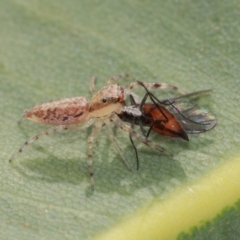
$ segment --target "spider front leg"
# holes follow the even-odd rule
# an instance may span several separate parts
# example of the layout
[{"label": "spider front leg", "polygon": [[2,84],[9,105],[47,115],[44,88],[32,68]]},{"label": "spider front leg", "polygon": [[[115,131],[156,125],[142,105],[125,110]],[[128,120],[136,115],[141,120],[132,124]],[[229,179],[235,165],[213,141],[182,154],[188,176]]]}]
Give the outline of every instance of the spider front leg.
[{"label": "spider front leg", "polygon": [[150,90],[151,89],[162,90],[166,89],[177,92],[178,93],[181,95],[185,94],[187,93],[183,90],[182,90],[175,86],[165,83],[154,83],[142,82],[137,80],[137,81],[131,83],[124,88],[127,94],[130,94],[132,90],[140,86],[143,87],[143,85],[146,89]]},{"label": "spider front leg", "polygon": [[129,91],[135,88],[144,85],[148,89],[157,89],[161,90],[165,89],[172,90],[180,94],[186,94],[186,92],[182,90],[175,86],[165,83],[154,83],[142,82],[136,79],[132,76],[126,73],[121,73],[108,79],[107,83],[110,84],[116,83],[119,80],[123,78],[130,79],[128,80],[134,81],[128,85],[124,88],[125,90]]},{"label": "spider front leg", "polygon": [[114,145],[117,151],[126,165],[131,172],[132,168],[129,163],[126,157],[124,156],[122,148],[120,147],[115,137],[114,136],[112,128],[111,128],[109,123],[106,123],[107,132],[110,139]]},{"label": "spider front leg", "polygon": [[151,148],[156,150],[166,155],[171,156],[172,156],[172,154],[160,146],[153,142],[147,138],[143,136],[136,133],[129,125],[125,123],[115,114],[110,119],[114,122],[115,126],[121,129],[129,134],[131,138],[136,140],[146,145]]},{"label": "spider front leg", "polygon": [[98,134],[101,130],[102,126],[103,123],[101,121],[97,121],[91,133],[88,138],[87,143],[88,141],[87,156],[87,163],[90,176],[90,181],[92,189],[94,189],[94,183],[93,162],[92,158],[93,154],[93,150],[92,152],[93,144],[94,140]]},{"label": "spider front leg", "polygon": [[22,146],[18,151],[18,152],[13,155],[9,160],[9,162],[13,162],[13,161],[18,155],[22,153],[25,148],[36,141],[37,140],[44,136],[47,136],[52,134],[58,131],[66,130],[69,128],[65,125],[61,125],[59,126],[53,127],[35,136],[28,139]]}]

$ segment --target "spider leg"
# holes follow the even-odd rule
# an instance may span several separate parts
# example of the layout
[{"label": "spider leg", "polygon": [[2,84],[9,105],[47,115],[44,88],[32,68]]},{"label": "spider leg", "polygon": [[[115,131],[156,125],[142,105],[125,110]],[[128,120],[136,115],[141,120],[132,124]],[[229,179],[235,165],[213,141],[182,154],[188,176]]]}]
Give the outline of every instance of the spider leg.
[{"label": "spider leg", "polygon": [[130,75],[126,73],[119,73],[118,75],[114,76],[113,76],[107,80],[107,84],[113,84],[117,82],[118,80],[124,78],[132,80],[130,81],[135,81],[135,78]]},{"label": "spider leg", "polygon": [[94,140],[100,131],[101,131],[102,125],[103,124],[102,121],[97,121],[91,133],[88,138],[87,143],[88,141],[87,156],[87,161],[88,169],[90,176],[90,181],[92,189],[94,189],[94,179],[93,174],[94,176],[93,169],[93,162],[92,158],[93,154],[92,152],[93,144]]},{"label": "spider leg", "polygon": [[92,76],[90,79],[89,84],[89,88],[91,93],[94,94],[96,91],[95,87],[95,83],[97,78],[96,76]]},{"label": "spider leg", "polygon": [[165,83],[152,83],[146,82],[136,81],[131,83],[124,88],[126,91],[126,93],[128,93],[132,90],[140,86],[144,86],[143,85],[148,89],[156,89],[161,90],[166,89],[174,91],[182,95],[182,94],[186,94],[186,92],[182,90],[175,86]]},{"label": "spider leg", "polygon": [[160,90],[167,89],[175,91],[178,93],[182,94],[186,94],[186,92],[182,90],[181,91],[178,87],[165,83],[153,83],[143,82],[139,81],[132,76],[126,73],[119,73],[119,74],[108,79],[107,83],[110,84],[116,83],[119,79],[126,78],[132,81],[134,81],[133,82],[126,86],[124,89],[129,91],[137,87],[142,86],[143,83],[145,85],[147,89],[158,89]]},{"label": "spider leg", "polygon": [[106,124],[107,130],[108,135],[110,139],[113,143],[117,151],[126,165],[131,172],[132,168],[129,163],[126,157],[124,156],[122,148],[120,147],[115,137],[114,136],[112,129],[109,124]]},{"label": "spider leg", "polygon": [[168,156],[172,156],[173,155],[162,147],[148,139],[149,138],[143,137],[144,136],[138,134],[134,131],[132,131],[129,133],[132,139],[135,139],[140,142],[151,148],[160,152]]},{"label": "spider leg", "polygon": [[58,131],[66,130],[69,128],[65,125],[61,125],[59,126],[53,127],[39,134],[34,136],[34,137],[29,138],[22,146],[18,151],[18,152],[13,155],[9,160],[9,162],[13,162],[13,161],[18,155],[22,153],[25,148],[36,141],[37,140],[41,138],[42,137],[47,136],[54,133]]},{"label": "spider leg", "polygon": [[20,125],[24,119],[25,119],[23,115],[22,115],[20,119],[18,120],[17,124],[19,124]]},{"label": "spider leg", "polygon": [[132,139],[134,139],[146,145],[151,148],[156,150],[166,155],[171,156],[172,156],[172,154],[160,146],[153,142],[147,138],[143,136],[136,133],[129,125],[125,123],[115,114],[111,116],[111,120],[114,122],[115,126],[121,129],[126,132],[130,135]]},{"label": "spider leg", "polygon": [[[59,126],[55,126],[48,129],[47,130],[32,137],[27,140],[18,151],[18,152],[13,155],[9,160],[9,162],[13,162],[13,161],[17,156],[21,154],[26,147],[33,143],[37,140],[45,136],[51,135],[52,134],[58,131],[61,132],[59,131],[67,130],[73,127],[74,126],[60,125]],[[80,125],[76,125],[77,130],[85,128],[87,128],[93,124],[94,122],[94,120],[93,119],[89,119],[87,122],[79,126]]]}]

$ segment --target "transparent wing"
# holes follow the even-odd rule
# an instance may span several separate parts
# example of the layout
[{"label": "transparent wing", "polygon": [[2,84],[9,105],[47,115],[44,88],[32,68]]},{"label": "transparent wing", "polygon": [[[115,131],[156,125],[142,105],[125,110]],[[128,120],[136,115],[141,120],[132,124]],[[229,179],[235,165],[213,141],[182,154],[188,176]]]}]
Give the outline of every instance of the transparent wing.
[{"label": "transparent wing", "polygon": [[210,112],[206,109],[198,106],[191,103],[190,102],[189,98],[194,97],[198,97],[199,95],[207,93],[212,91],[212,89],[208,89],[206,90],[202,90],[182,95],[174,98],[162,100],[163,101],[159,101],[159,103],[163,104],[176,118],[187,133],[192,134],[196,134],[208,131],[215,127],[217,123],[217,121],[215,115]]},{"label": "transparent wing", "polygon": [[206,109],[192,104],[188,102],[179,101],[175,101],[172,105],[168,105],[167,108],[176,118],[187,133],[192,134],[196,134],[211,130],[211,129],[215,127],[217,123],[216,117],[210,112]]}]

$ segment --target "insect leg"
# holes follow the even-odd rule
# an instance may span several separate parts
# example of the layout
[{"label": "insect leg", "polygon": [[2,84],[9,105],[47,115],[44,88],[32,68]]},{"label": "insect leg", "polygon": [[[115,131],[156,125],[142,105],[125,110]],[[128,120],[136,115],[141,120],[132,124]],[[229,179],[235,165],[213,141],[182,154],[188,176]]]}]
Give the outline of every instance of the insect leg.
[{"label": "insect leg", "polygon": [[[129,96],[131,104],[131,105],[138,106],[142,114],[143,115],[144,115],[143,108],[144,103],[145,103],[148,96],[148,93],[146,93],[140,104],[141,105],[137,104],[137,103],[131,93]],[[142,122],[141,119],[140,119],[139,123],[140,129],[144,136],[146,137],[147,135]],[[132,127],[133,129],[134,127],[134,123],[133,121],[131,125]],[[145,116],[143,117],[147,118],[147,116]],[[131,139],[130,139],[131,141],[133,140]],[[136,148],[135,145],[134,148]],[[141,118],[143,116],[140,117]],[[136,118],[137,120],[137,117]]]},{"label": "insect leg", "polygon": [[[162,119],[161,122],[168,121],[168,118],[167,117],[161,109],[158,104],[158,103],[161,104],[162,102],[157,99],[152,93],[148,91],[148,89],[144,84],[144,83],[138,81],[138,82],[146,91],[146,93],[140,105],[140,108],[141,112],[145,112],[143,111],[143,107],[148,97],[151,99],[151,100],[155,105],[164,117],[166,119]],[[154,124],[153,124],[151,128],[152,128]]]},{"label": "insect leg", "polygon": [[111,117],[111,118],[115,125],[117,127],[128,133],[132,137],[130,138],[135,139],[140,142],[146,145],[151,148],[163,153],[163,154],[167,155],[172,156],[172,154],[163,148],[151,141],[145,137],[136,133],[129,125],[125,123],[115,114]]},{"label": "insect leg", "polygon": [[44,136],[47,136],[56,132],[56,131],[67,130],[68,128],[68,127],[64,125],[59,125],[61,126],[53,127],[35,136],[28,139],[22,146],[18,151],[18,152],[13,155],[9,160],[9,162],[13,162],[13,161],[18,155],[22,153],[25,148],[36,141],[37,140]]},{"label": "insect leg", "polygon": [[137,166],[137,171],[139,168],[139,163],[138,152],[134,142],[130,134],[129,133],[129,137],[132,145],[134,149],[136,158]]},{"label": "insect leg", "polygon": [[113,143],[117,151],[130,171],[132,170],[132,168],[129,163],[126,157],[124,156],[122,148],[121,148],[117,142],[116,138],[114,136],[112,129],[109,125],[109,124],[106,125],[107,129],[107,132],[110,139]]},{"label": "insect leg", "polygon": [[[129,134],[129,136],[130,140],[135,152],[137,164],[137,171],[139,168],[139,161],[137,149],[135,145],[133,140]],[[130,98],[131,105],[136,105],[137,107],[137,104],[133,96],[130,94],[129,98]],[[144,136],[145,136],[146,133],[144,129],[141,120],[140,123],[140,128]],[[134,118],[132,122],[131,121],[131,126],[134,131],[134,126],[135,126],[134,122]]]},{"label": "insect leg", "polygon": [[[132,105],[138,106],[140,111],[141,111],[142,115],[139,119],[139,125],[144,137],[148,138],[151,131],[155,124],[160,124],[169,120],[158,104],[159,103],[161,104],[157,98],[158,102],[156,104],[156,101],[154,99],[155,96],[150,92],[148,90],[145,86],[144,83],[142,86],[145,88],[146,92],[146,93],[140,104],[137,104],[131,93],[130,96],[130,101]],[[154,104],[154,106],[153,108],[157,107],[159,111],[162,115],[163,117],[162,119],[158,119],[156,120],[149,117],[146,115],[150,112],[144,112],[143,107],[144,109],[144,104],[145,104],[148,97],[149,97]],[[146,132],[144,128],[143,123],[144,120],[149,120],[150,122],[153,121],[147,133]],[[148,110],[151,111],[151,109]],[[138,118],[136,117],[135,117],[136,119]]]},{"label": "insect leg", "polygon": [[88,138],[87,143],[88,141],[87,156],[87,163],[90,176],[90,181],[92,189],[94,189],[94,179],[93,174],[94,176],[93,169],[93,165],[92,156],[93,156],[92,152],[93,144],[94,140],[100,131],[102,127],[102,122],[98,121],[95,125],[91,133]]}]

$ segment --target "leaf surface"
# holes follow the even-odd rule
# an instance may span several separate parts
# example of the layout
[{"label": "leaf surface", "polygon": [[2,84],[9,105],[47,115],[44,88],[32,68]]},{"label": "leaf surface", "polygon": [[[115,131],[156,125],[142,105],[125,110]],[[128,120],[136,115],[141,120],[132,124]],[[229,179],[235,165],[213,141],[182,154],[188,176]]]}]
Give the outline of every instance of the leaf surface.
[{"label": "leaf surface", "polygon": [[[239,225],[234,216],[238,216],[238,208],[233,205],[239,198],[239,172],[240,114],[238,106],[240,88],[239,7],[238,1],[156,1],[98,1],[79,1],[13,0],[1,2],[0,15],[1,42],[0,47],[0,89],[1,131],[0,138],[1,160],[0,239],[64,239],[69,238],[88,239],[93,237],[107,239],[115,230],[120,231],[122,226],[128,226],[123,236],[129,234],[133,240],[146,237],[142,232],[149,233],[149,239],[159,239],[162,233],[156,226],[167,226],[165,239],[185,238],[198,239],[190,230],[212,221],[218,215],[224,221],[223,226],[235,226],[228,233],[221,231],[220,226],[215,223],[213,239],[233,239],[239,231]],[[90,129],[60,133],[40,139],[25,150],[12,165],[7,161],[28,138],[47,129],[34,123],[23,121],[21,125],[16,124],[24,111],[35,104],[65,97],[84,96],[90,99],[91,95],[88,89],[90,76],[98,75],[97,90],[105,85],[108,78],[121,72],[126,72],[143,81],[152,82],[166,82],[189,92],[212,88],[215,92],[199,99],[198,104],[207,108],[217,116],[218,124],[216,128],[206,133],[190,137],[190,142],[155,136],[154,140],[174,154],[173,159],[138,144],[140,160],[140,170],[136,171],[135,156],[127,134],[116,130],[116,136],[133,168],[132,172],[127,170],[104,131],[99,135],[94,144],[94,169],[96,188],[93,194],[89,188],[89,180],[86,162],[87,137],[90,133]],[[234,213],[227,218],[220,214],[227,207],[231,208]],[[130,82],[124,79],[118,83],[124,86]],[[147,213],[154,211],[158,214],[148,218]],[[139,225],[133,220],[138,219],[140,213],[142,223]],[[187,199],[190,189],[194,189],[194,194]],[[209,229],[205,228],[202,233],[207,235]],[[167,218],[157,218],[161,214]],[[144,225],[143,231],[138,227]]]}]

